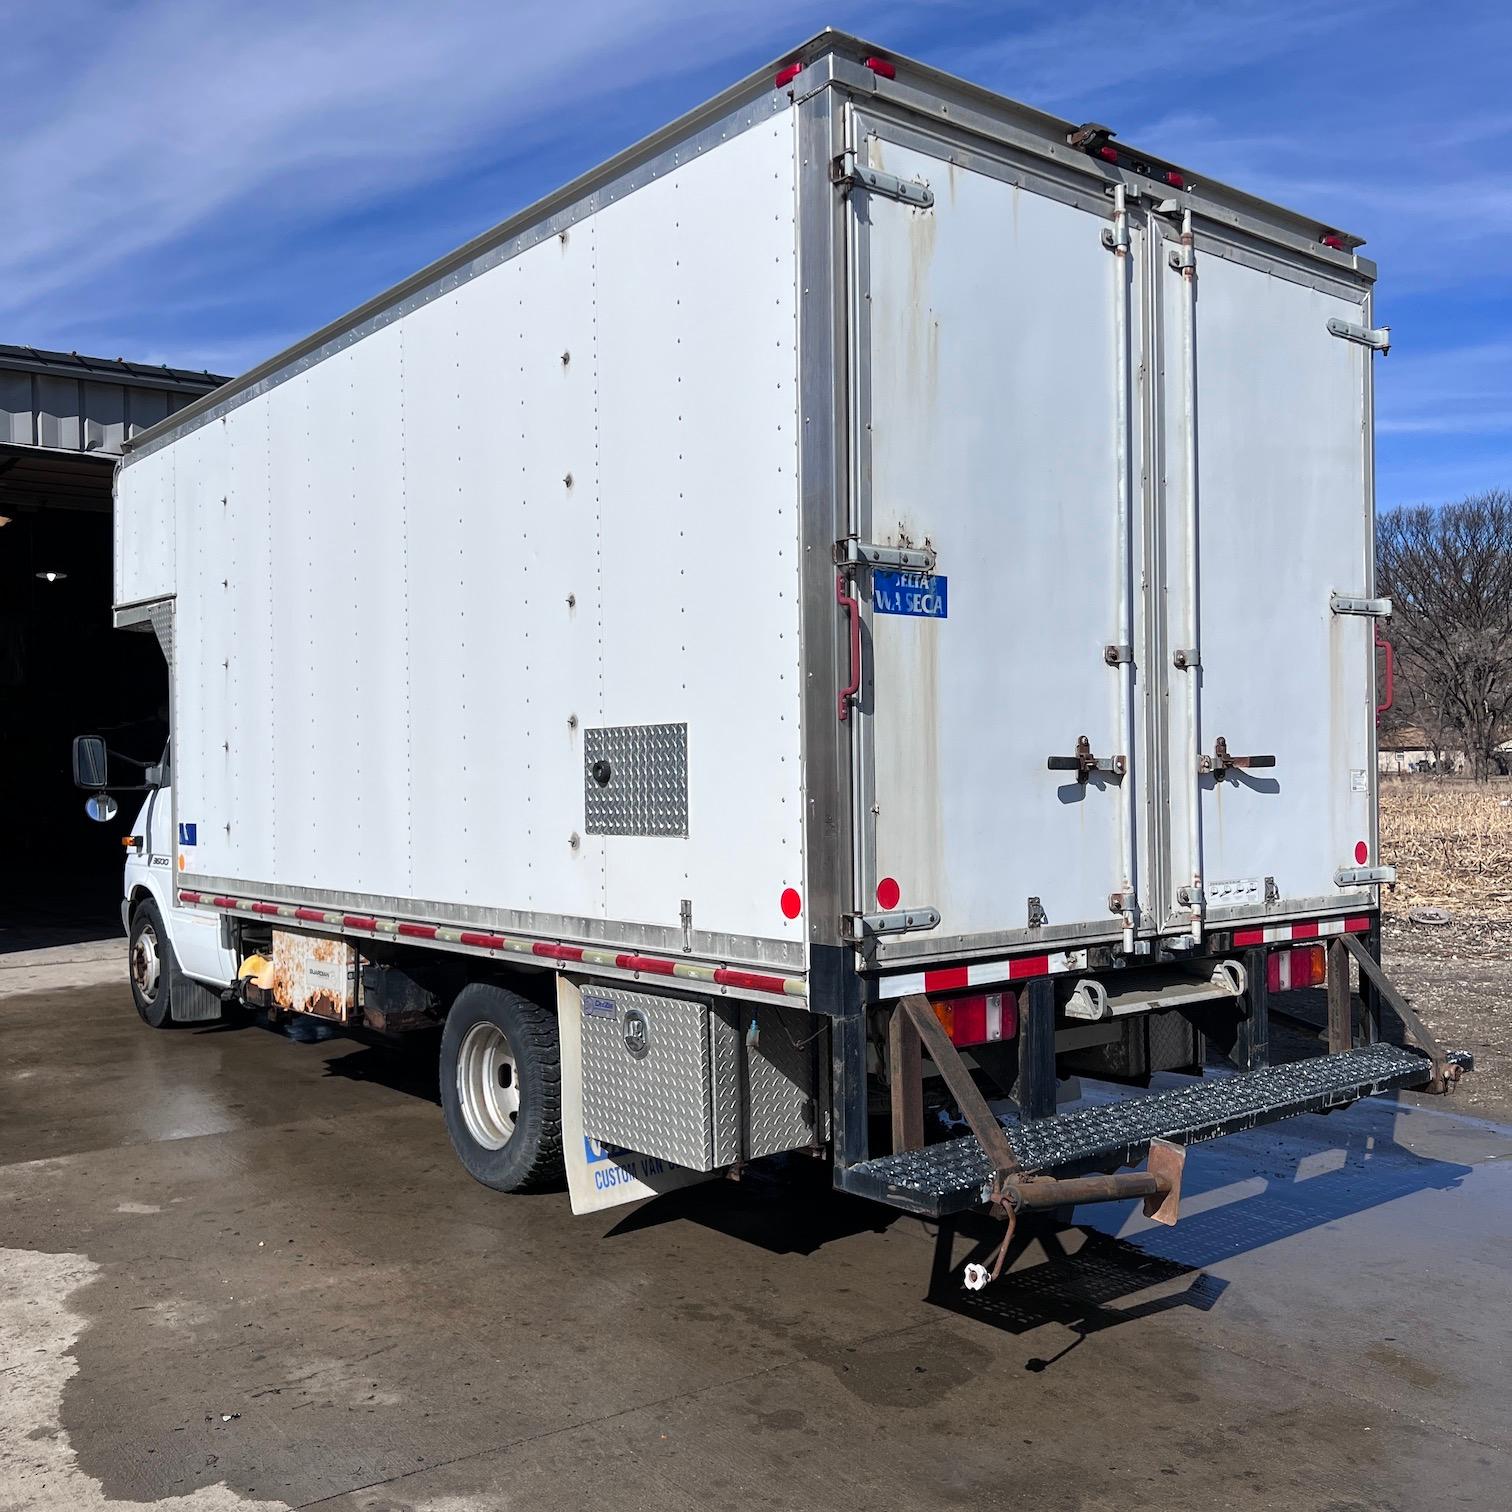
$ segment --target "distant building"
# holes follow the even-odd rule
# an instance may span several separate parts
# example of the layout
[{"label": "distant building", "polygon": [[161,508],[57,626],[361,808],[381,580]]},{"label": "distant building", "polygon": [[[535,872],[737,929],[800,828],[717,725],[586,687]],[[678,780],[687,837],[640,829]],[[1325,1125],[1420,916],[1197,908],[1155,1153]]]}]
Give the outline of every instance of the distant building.
[{"label": "distant building", "polygon": [[111,476],[126,441],[225,381],[221,375],[0,344],[0,781],[11,798],[10,827],[13,852],[27,861],[0,882],[0,911],[51,910],[76,918],[97,908],[107,921],[120,896],[121,837],[114,827],[90,824],[70,778],[70,741],[79,732],[109,733],[122,750],[154,759],[160,750],[167,693],[163,658],[151,637],[121,633],[112,628]]}]

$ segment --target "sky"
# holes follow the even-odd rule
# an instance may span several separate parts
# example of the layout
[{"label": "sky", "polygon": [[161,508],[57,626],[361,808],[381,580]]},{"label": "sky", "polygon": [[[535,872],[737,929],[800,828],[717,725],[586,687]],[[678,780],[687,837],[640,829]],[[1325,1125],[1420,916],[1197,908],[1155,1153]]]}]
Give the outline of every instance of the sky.
[{"label": "sky", "polygon": [[1375,319],[1392,327],[1393,351],[1377,364],[1378,505],[1439,503],[1512,482],[1512,4],[1475,0],[1123,0],[891,3],[705,0],[364,0],[157,0],[0,0],[0,227],[0,341],[237,373],[352,308],[830,24],[1066,118],[1107,122],[1125,142],[1362,236],[1380,268]]}]

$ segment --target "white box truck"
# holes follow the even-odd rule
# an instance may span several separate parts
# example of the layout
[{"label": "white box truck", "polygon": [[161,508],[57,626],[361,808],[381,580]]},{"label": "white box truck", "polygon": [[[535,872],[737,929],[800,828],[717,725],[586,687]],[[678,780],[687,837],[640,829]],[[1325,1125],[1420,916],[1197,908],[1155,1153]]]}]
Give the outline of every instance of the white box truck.
[{"label": "white box truck", "polygon": [[[1375,641],[1391,605],[1374,596],[1371,371],[1385,344],[1359,239],[1127,147],[1109,127],[1059,120],[830,31],[686,117],[137,438],[116,477],[115,622],[157,633],[171,669],[171,740],[135,826],[124,903],[136,1006],[151,1025],[211,1018],[236,999],[394,1037],[441,1025],[442,1101],[458,1155],[478,1180],[508,1191],[570,1175],[580,1204],[622,1199],[784,1150],[828,1153],[836,1187],[931,1215],[1139,1195],[1171,1217],[1187,1143],[1394,1087],[1448,1088],[1469,1060],[1438,1048],[1379,971]],[[1271,992],[1327,984],[1329,1055],[1273,1066],[1267,1026]],[[1058,1114],[1056,1085],[1077,1073],[1140,1085],[1168,1070],[1196,1078],[1139,1098]],[[82,737],[77,775],[110,813],[110,753]]]}]

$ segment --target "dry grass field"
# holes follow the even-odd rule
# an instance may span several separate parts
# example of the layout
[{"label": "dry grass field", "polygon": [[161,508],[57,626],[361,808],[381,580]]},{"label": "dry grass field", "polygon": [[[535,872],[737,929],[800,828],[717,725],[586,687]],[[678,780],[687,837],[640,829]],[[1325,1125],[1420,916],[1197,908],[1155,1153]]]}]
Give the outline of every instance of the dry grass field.
[{"label": "dry grass field", "polygon": [[1380,849],[1382,862],[1398,867],[1398,886],[1382,894],[1386,913],[1401,914],[1416,908],[1443,908],[1464,919],[1512,919],[1512,781],[1479,783],[1462,779],[1410,776],[1382,778],[1380,786]]}]

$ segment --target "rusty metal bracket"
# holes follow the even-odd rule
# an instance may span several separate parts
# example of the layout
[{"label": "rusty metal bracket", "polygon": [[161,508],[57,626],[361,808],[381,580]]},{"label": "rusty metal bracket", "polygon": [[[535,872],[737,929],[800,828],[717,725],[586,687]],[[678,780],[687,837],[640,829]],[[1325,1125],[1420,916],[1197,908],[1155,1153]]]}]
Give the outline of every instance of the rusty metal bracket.
[{"label": "rusty metal bracket", "polygon": [[1253,755],[1243,756],[1230,754],[1225,737],[1219,736],[1215,739],[1213,755],[1200,755],[1198,762],[1199,772],[1220,776],[1231,768],[1245,769],[1272,768],[1276,767],[1276,757],[1272,755]]},{"label": "rusty metal bracket", "polygon": [[898,1007],[907,1017],[944,1081],[987,1159],[997,1181],[1018,1171],[1019,1166],[1006,1134],[936,1016],[933,1007],[923,995],[915,994],[899,999]]},{"label": "rusty metal bracket", "polygon": [[1448,1058],[1440,1045],[1415,1011],[1385,975],[1379,964],[1356,935],[1346,934],[1341,937],[1345,948],[1358,964],[1362,974],[1375,988],[1378,995],[1398,1016],[1410,1042],[1431,1060],[1434,1074],[1424,1090],[1436,1093],[1445,1093],[1452,1090],[1458,1081],[1461,1067]]},{"label": "rusty metal bracket", "polygon": [[1087,735],[1080,735],[1077,741],[1075,752],[1072,756],[1051,756],[1047,758],[1047,771],[1075,771],[1077,783],[1086,784],[1093,771],[1102,771],[1120,780],[1125,774],[1127,769],[1127,758],[1122,754],[1109,757],[1096,757],[1092,751]]}]

